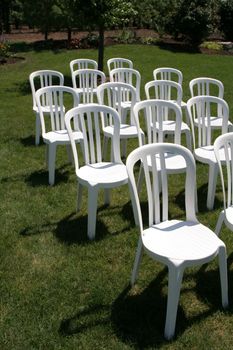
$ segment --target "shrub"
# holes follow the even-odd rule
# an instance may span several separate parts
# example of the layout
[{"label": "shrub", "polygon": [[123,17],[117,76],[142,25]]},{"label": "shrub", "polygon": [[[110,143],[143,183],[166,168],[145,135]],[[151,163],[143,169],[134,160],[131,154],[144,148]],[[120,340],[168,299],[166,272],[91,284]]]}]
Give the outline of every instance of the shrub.
[{"label": "shrub", "polygon": [[176,38],[180,36],[191,43],[195,46],[197,46],[208,36],[209,32],[209,28],[211,21],[211,11],[209,2],[204,0],[195,0],[188,2],[185,0],[177,1],[175,8],[171,10],[168,16],[170,17],[166,26],[167,31],[171,34],[173,34]]},{"label": "shrub", "polygon": [[116,41],[119,43],[127,44],[131,44],[136,42],[135,32],[127,28],[124,28],[117,38]]},{"label": "shrub", "polygon": [[220,29],[223,33],[226,40],[228,40],[233,41],[233,1],[231,0],[221,0],[220,4],[219,5],[220,26]]},{"label": "shrub", "polygon": [[9,57],[10,55],[10,45],[5,41],[0,41],[0,59]]},{"label": "shrub", "polygon": [[201,46],[202,48],[206,48],[206,49],[219,51],[223,50],[223,45],[217,42],[206,41],[202,43]]}]

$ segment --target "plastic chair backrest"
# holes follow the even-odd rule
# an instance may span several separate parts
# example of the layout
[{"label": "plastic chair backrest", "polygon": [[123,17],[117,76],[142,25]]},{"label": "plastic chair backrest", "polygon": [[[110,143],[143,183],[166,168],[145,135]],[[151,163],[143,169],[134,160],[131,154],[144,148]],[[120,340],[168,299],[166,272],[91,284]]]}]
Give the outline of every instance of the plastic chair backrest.
[{"label": "plastic chair backrest", "polygon": [[134,87],[135,87],[137,95],[137,101],[140,101],[140,95],[141,77],[140,72],[132,68],[117,68],[110,71],[110,81],[113,82],[120,82],[132,85]]},{"label": "plastic chair backrest", "polygon": [[203,95],[212,96],[216,96],[220,98],[223,98],[224,94],[224,87],[223,83],[219,80],[211,78],[203,77],[199,77],[201,78],[196,78],[190,81],[189,86],[191,97],[193,97]]},{"label": "plastic chair backrest", "polygon": [[124,58],[110,58],[112,59],[108,59],[107,64],[109,75],[110,73],[110,71],[117,68],[133,68],[133,62],[131,60]]},{"label": "plastic chair backrest", "polygon": [[75,142],[72,134],[73,130],[72,125],[72,121],[78,125],[80,125],[80,129],[83,134],[84,154],[84,160],[85,164],[90,164],[102,162],[102,144],[101,140],[103,125],[103,119],[111,118],[111,121],[114,128],[113,136],[111,139],[112,143],[113,157],[113,162],[121,163],[120,152],[120,118],[118,113],[113,108],[106,106],[95,104],[89,104],[74,108],[68,111],[65,116],[65,123],[71,142],[75,165],[76,173],[78,172],[79,166],[78,155]]},{"label": "plastic chair backrest", "polygon": [[94,102],[94,98],[97,86],[104,83],[106,79],[105,75],[102,71],[93,69],[79,69],[81,70],[74,71],[72,76],[73,86],[75,88],[83,89],[79,92],[79,94],[82,99],[82,103],[86,104],[87,103],[92,103]]},{"label": "plastic chair backrest", "polygon": [[138,132],[139,144],[141,147],[143,144],[143,139],[140,129],[143,130],[143,126],[145,126],[147,139],[146,143],[164,142],[163,122],[167,114],[172,112],[174,116],[175,126],[174,141],[176,144],[180,144],[181,134],[181,130],[182,116],[181,107],[175,103],[170,101],[160,100],[147,100],[136,103],[133,110],[134,112],[135,124],[137,128]]},{"label": "plastic chair backrest", "polygon": [[[196,169],[194,157],[188,149],[180,145],[176,145],[168,143],[158,143],[156,144],[145,145],[136,149],[128,156],[126,164],[129,178],[129,183],[133,207],[136,218],[135,218],[139,225],[141,233],[143,232],[143,221],[142,214],[137,187],[134,174],[134,165],[140,160],[143,164],[143,169],[145,177],[148,205],[148,221],[149,227],[155,224],[168,220],[168,178],[165,163],[165,158],[166,154],[179,155],[185,159],[186,165],[185,197],[186,220],[191,221],[197,221],[195,213],[195,199],[196,177]],[[159,172],[157,166],[158,166],[157,161],[158,157],[160,160],[160,167]],[[159,177],[161,180],[161,186],[159,182]],[[160,199],[162,203],[160,207]]]},{"label": "plastic chair backrest", "polygon": [[117,82],[113,82],[108,83],[105,83],[97,87],[97,95],[98,101],[100,104],[104,104],[109,106],[113,108],[118,111],[120,118],[122,115],[122,103],[125,102],[130,102],[131,104],[130,115],[131,119],[130,121],[131,125],[134,125],[133,110],[133,108],[136,102],[136,89],[132,86],[128,84]]},{"label": "plastic chair backrest", "polygon": [[[46,127],[44,117],[43,101],[45,100],[48,102],[46,110],[46,114],[50,113],[50,130],[54,131],[61,130],[65,129],[65,124],[64,120],[65,116],[65,95],[70,96],[72,100],[72,107],[78,106],[79,102],[79,98],[77,93],[73,88],[64,86],[47,86],[36,91],[36,95],[35,96],[39,111],[40,118],[41,122],[42,135],[46,133]],[[79,131],[79,126],[75,124],[75,129]]]},{"label": "plastic chair backrest", "polygon": [[197,96],[188,100],[187,105],[187,110],[189,115],[189,119],[191,123],[193,139],[194,148],[196,148],[195,144],[194,119],[198,122],[195,124],[198,130],[197,134],[198,146],[199,147],[207,146],[212,145],[213,130],[211,127],[211,116],[213,115],[218,116],[218,112],[221,111],[220,116],[222,119],[222,124],[221,133],[223,134],[227,132],[228,130],[229,108],[227,103],[222,99],[217,97],[211,96]]},{"label": "plastic chair backrest", "polygon": [[146,98],[149,99],[156,99],[171,100],[175,101],[178,105],[181,105],[182,97],[182,88],[180,84],[173,81],[167,80],[155,80],[147,83],[146,82],[145,88]]},{"label": "plastic chair backrest", "polygon": [[[36,108],[36,103],[35,94],[38,89],[45,87],[54,85],[58,85],[63,86],[64,84],[64,78],[63,74],[57,71],[51,70],[41,70],[33,72],[32,72],[29,77],[30,84],[32,93],[33,103],[33,108]],[[47,101],[43,99],[42,104],[43,106],[47,106]]]},{"label": "plastic chair backrest", "polygon": [[177,69],[168,67],[162,67],[154,70],[153,73],[154,80],[168,80],[175,81],[181,85],[182,85],[183,79],[183,75],[181,71]]},{"label": "plastic chair backrest", "polygon": [[70,66],[71,74],[72,75],[74,71],[81,69],[98,69],[98,65],[96,61],[91,59],[75,59],[70,62]]},{"label": "plastic chair backrest", "polygon": [[[233,133],[231,132],[232,133],[227,133],[223,135],[221,135],[215,140],[214,145],[214,150],[215,154],[218,164],[219,167],[222,186],[223,192],[224,210],[229,207],[233,205]],[[221,152],[224,152],[225,157],[224,167],[226,167],[227,187],[227,192],[226,194],[225,184],[222,167],[221,156],[220,157]]]}]

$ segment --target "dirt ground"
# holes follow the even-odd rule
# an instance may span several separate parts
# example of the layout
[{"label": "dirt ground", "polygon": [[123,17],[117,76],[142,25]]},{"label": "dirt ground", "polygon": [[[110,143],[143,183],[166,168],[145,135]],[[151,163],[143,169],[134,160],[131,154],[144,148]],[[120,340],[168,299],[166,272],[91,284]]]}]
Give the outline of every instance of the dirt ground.
[{"label": "dirt ground", "polygon": [[[32,30],[27,28],[22,28],[19,30],[12,30],[11,34],[4,34],[2,35],[2,39],[9,41],[18,42],[23,42],[30,43],[32,42],[44,40],[44,35],[36,30]],[[145,37],[158,37],[158,34],[152,30],[144,29],[140,29],[134,30],[136,38]],[[64,30],[60,32],[51,32],[48,37],[49,39],[58,40],[67,40],[67,34]],[[106,31],[105,34],[105,39],[107,40],[110,38],[118,37],[121,32],[121,30],[113,30],[111,31]],[[72,39],[80,39],[87,36],[88,32],[83,32],[73,31],[72,34]]]}]

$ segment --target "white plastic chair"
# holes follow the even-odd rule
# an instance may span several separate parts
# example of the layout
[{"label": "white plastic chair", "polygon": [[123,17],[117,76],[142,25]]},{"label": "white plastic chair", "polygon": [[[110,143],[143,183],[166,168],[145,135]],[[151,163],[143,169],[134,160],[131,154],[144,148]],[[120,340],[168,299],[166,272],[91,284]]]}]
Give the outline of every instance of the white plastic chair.
[{"label": "white plastic chair", "polygon": [[[79,98],[74,89],[70,87],[60,86],[49,86],[40,89],[35,93],[36,102],[38,107],[41,125],[42,133],[43,140],[47,146],[46,155],[46,159],[48,167],[49,173],[49,184],[53,186],[55,179],[55,169],[56,149],[57,145],[66,145],[69,158],[71,161],[70,146],[70,141],[69,136],[65,127],[65,123],[64,119],[65,115],[65,102],[70,103],[70,98],[72,101],[72,107],[77,106],[79,102]],[[80,133],[79,125],[75,123],[75,130],[73,135],[73,139],[77,142],[82,142],[83,138],[81,131]],[[49,125],[45,122],[43,105],[47,105],[46,114],[49,113],[50,121]]]},{"label": "white plastic chair", "polygon": [[[138,138],[138,133],[137,129],[135,125],[133,113],[133,108],[136,102],[136,91],[134,87],[128,84],[117,82],[101,84],[97,89],[97,95],[99,104],[107,105],[115,109],[119,114],[121,122],[120,129],[120,139],[124,140],[123,147],[123,156],[126,157],[126,151],[127,145],[126,143],[128,138]],[[107,147],[107,140],[113,136],[113,127],[110,123],[110,125],[104,125],[103,131],[104,133],[104,155],[106,155]],[[127,123],[126,109],[122,108],[124,103],[129,103],[131,107],[129,115],[129,122]],[[140,132],[143,134],[142,129]]]},{"label": "white plastic chair", "polygon": [[[64,85],[64,78],[63,74],[57,71],[51,70],[40,70],[38,71],[32,72],[29,77],[29,80],[31,88],[32,93],[33,105],[33,111],[35,112],[36,120],[36,127],[35,144],[39,146],[40,139],[41,129],[39,113],[37,104],[36,103],[35,94],[37,90],[43,87],[54,85],[60,85],[60,86]],[[49,112],[49,108],[43,102],[43,106],[42,104],[44,114],[47,112]]]},{"label": "white plastic chair", "polygon": [[[223,198],[224,208],[221,212],[218,219],[215,231],[216,234],[219,235],[223,222],[229,229],[233,231],[233,171],[233,163],[232,165],[233,157],[233,134],[232,132],[220,136],[215,140],[214,145],[214,150],[217,161],[219,168],[222,186],[223,194]],[[222,158],[226,159],[225,160],[224,165],[226,165],[226,180],[227,188],[226,190],[225,185],[222,167]]]},{"label": "white plastic chair", "polygon": [[[148,82],[145,86],[146,99],[161,99],[171,101],[176,103],[181,107],[182,97],[182,88],[180,84],[170,80],[156,80]],[[169,116],[165,111],[164,115],[165,119],[163,123],[163,132],[166,134],[174,134],[175,128],[175,121],[170,118],[169,120]],[[182,121],[181,128],[181,133],[185,133],[186,137],[186,143],[188,148],[192,151],[191,137],[191,133],[190,129],[188,125]]]},{"label": "white plastic chair", "polygon": [[[200,95],[211,96],[215,96],[223,99],[224,95],[224,87],[223,83],[219,80],[211,78],[203,77],[199,77],[201,78],[196,78],[190,81],[189,86],[191,97],[200,96]],[[221,107],[219,106],[220,110],[218,110],[217,114],[212,115],[210,119],[210,123],[212,128],[217,129],[221,129],[222,125],[221,114]],[[229,120],[228,123],[228,127],[232,125],[232,124]],[[194,120],[194,123],[197,123],[197,120]]]},{"label": "white plastic chair", "polygon": [[[198,96],[190,99],[187,103],[187,109],[191,123],[192,128],[194,151],[194,155],[197,160],[202,163],[210,165],[209,166],[208,193],[207,194],[207,207],[209,210],[213,210],[217,178],[218,174],[218,166],[216,158],[214,153],[213,140],[213,130],[211,126],[211,117],[214,111],[221,111],[221,118],[222,122],[221,133],[223,134],[227,132],[228,128],[229,109],[227,104],[224,100],[217,97],[211,96]],[[197,144],[196,146],[195,134],[195,130],[197,137]],[[196,121],[194,124],[194,120]]]},{"label": "white plastic chair", "polygon": [[[129,178],[129,185],[131,194],[131,198],[134,210],[135,220],[139,227],[140,235],[131,278],[131,285],[135,284],[142,255],[142,248],[152,258],[164,264],[168,267],[168,285],[166,318],[164,335],[166,339],[170,340],[174,336],[179,298],[183,274],[186,267],[194,266],[207,263],[218,256],[219,260],[219,264],[222,296],[222,304],[225,309],[228,305],[227,257],[225,245],[210,229],[198,222],[195,213],[195,202],[196,172],[195,161],[190,151],[186,148],[182,146],[165,143],[157,143],[143,146],[135,150],[128,156],[126,164]],[[169,220],[168,215],[168,178],[165,163],[166,154],[170,154],[183,158],[186,165],[185,200],[186,220],[182,221],[174,219]],[[142,161],[145,174],[145,178],[148,203],[148,211],[149,223],[144,223],[136,184],[134,174],[134,166],[138,161]],[[158,181],[158,170],[162,174],[161,178],[162,180],[161,193]],[[156,160],[158,156],[161,158],[160,169],[158,169]],[[152,166],[152,176],[148,170]],[[161,198],[162,205],[160,208],[160,199]]]},{"label": "white plastic chair", "polygon": [[70,67],[71,75],[72,77],[73,72],[80,69],[98,69],[98,65],[96,61],[91,59],[75,59],[70,62]]},{"label": "white plastic chair", "polygon": [[120,58],[116,57],[118,58],[112,58],[107,60],[107,64],[109,75],[110,75],[111,70],[118,68],[133,68],[133,62],[131,60],[124,58]]},{"label": "white plastic chair", "polygon": [[[154,70],[153,73],[154,80],[167,80],[174,81],[181,85],[182,87],[183,79],[183,75],[181,71],[175,68],[167,67],[162,67]],[[186,102],[182,101],[181,102],[181,108],[185,110],[186,112]]]},{"label": "white plastic chair", "polygon": [[[98,192],[101,188],[105,190],[105,203],[109,203],[110,200],[109,195],[109,189],[126,184],[128,181],[128,177],[125,165],[122,162],[120,156],[120,140],[119,136],[120,130],[120,119],[118,113],[113,109],[109,107],[95,104],[88,104],[72,109],[66,113],[65,122],[70,137],[78,183],[78,211],[81,205],[82,189],[83,185],[88,188],[88,223],[87,234],[90,240],[95,238],[97,203]],[[103,127],[103,118],[110,119],[114,129],[112,139],[112,158],[111,162],[107,162],[103,161],[102,156],[101,138]],[[73,121],[80,125],[80,128],[83,134],[84,144],[84,165],[80,167],[73,132],[72,123]]]},{"label": "white plastic chair", "polygon": [[86,104],[88,103],[92,103],[97,102],[93,99],[95,99],[97,86],[104,83],[106,79],[105,75],[102,71],[94,69],[81,69],[74,71],[72,75],[72,79],[73,87],[79,95],[80,101],[80,103]]}]

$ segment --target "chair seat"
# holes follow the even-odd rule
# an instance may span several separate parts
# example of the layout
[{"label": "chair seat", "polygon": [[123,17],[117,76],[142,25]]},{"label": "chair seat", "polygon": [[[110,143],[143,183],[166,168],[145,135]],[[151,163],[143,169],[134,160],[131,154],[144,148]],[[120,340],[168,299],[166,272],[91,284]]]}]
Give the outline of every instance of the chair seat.
[{"label": "chair seat", "polygon": [[225,221],[227,221],[227,225],[232,231],[233,229],[233,206],[229,206],[231,207],[227,207],[225,213]]},{"label": "chair seat", "polygon": [[[50,106],[42,106],[42,112],[45,113],[50,113]],[[37,106],[33,106],[33,111],[37,113],[39,113],[38,107]],[[54,111],[55,111],[55,107],[53,104],[52,109]],[[61,109],[60,106],[59,108],[58,106],[58,113]],[[65,107],[63,107],[63,111],[65,111]]]},{"label": "chair seat", "polygon": [[[167,153],[165,153],[165,162],[167,171],[171,173],[179,173],[186,170],[186,163],[183,157],[179,155],[175,155]],[[159,156],[157,155],[156,154],[156,158],[157,168],[159,172],[161,169]],[[151,161],[150,157],[148,157],[148,165],[150,169],[152,168]]]},{"label": "chair seat", "polygon": [[[221,117],[217,117],[214,116],[210,117],[210,124],[213,129],[220,129],[222,128],[222,124],[223,122]],[[198,126],[199,124],[202,125],[202,121],[203,121],[201,117],[200,119],[200,123],[198,123],[198,119],[196,117],[194,120],[194,125]],[[232,124],[229,120],[228,122],[228,126],[232,125]],[[205,119],[206,121],[206,118]]]},{"label": "chair seat", "polygon": [[[124,138],[137,137],[138,135],[137,129],[136,126],[132,125],[125,124],[121,124],[120,129],[120,138]],[[109,137],[112,137],[113,135],[113,128],[112,126],[108,126],[103,129],[105,135]],[[142,133],[144,132],[142,131],[141,131]]]},{"label": "chair seat", "polygon": [[219,245],[221,245],[221,240],[207,227],[199,223],[188,221],[168,220],[153,226],[143,231],[142,238],[144,246],[150,255],[155,255],[163,261],[163,258],[180,261],[193,262],[199,262],[204,259],[211,257],[218,253]]},{"label": "chair seat", "polygon": [[[199,161],[208,164],[213,163],[217,163],[217,161],[214,152],[214,146],[212,145],[208,145],[210,146],[205,146],[197,148],[194,151],[195,158]],[[221,162],[224,162],[225,160],[224,150],[220,150],[220,158]]]},{"label": "chair seat", "polygon": [[[55,142],[59,144],[68,144],[70,143],[70,139],[68,135],[67,130],[59,130],[57,131],[51,131],[43,135],[43,139],[45,143],[53,143]],[[77,141],[83,139],[83,137],[82,133],[77,131],[73,133],[75,141]]]},{"label": "chair seat", "polygon": [[[176,126],[176,122],[172,120],[166,120],[164,121],[163,122],[163,129],[164,133],[165,131],[169,133],[174,133],[175,131]],[[182,122],[181,125],[181,132],[186,131],[190,131],[190,129],[186,123]]]},{"label": "chair seat", "polygon": [[99,163],[89,164],[82,167],[78,169],[77,174],[78,180],[84,185],[98,185],[98,187],[108,188],[115,187],[119,185],[126,184],[128,181],[128,176],[125,165],[121,163],[101,162]]}]

